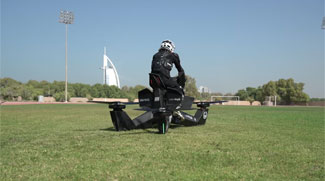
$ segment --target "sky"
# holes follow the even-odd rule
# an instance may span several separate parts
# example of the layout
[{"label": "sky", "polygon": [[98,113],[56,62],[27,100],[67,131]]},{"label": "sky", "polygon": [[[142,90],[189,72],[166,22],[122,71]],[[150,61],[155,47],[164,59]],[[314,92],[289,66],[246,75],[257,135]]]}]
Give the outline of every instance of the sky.
[{"label": "sky", "polygon": [[[305,83],[304,91],[312,97],[324,97],[324,36],[325,30],[320,29],[324,12],[324,0],[187,0],[73,0],[1,0],[1,77],[9,77],[22,82],[30,80],[65,81],[65,25],[58,22],[60,10],[68,10],[73,12],[75,16],[74,24],[68,26],[68,82],[75,83],[95,84],[103,82],[101,69],[104,49],[107,46],[107,54],[113,62],[119,74],[121,85],[133,86],[138,84],[148,86],[148,81],[152,58],[159,48],[161,41],[169,39],[174,42],[186,74],[196,79],[197,86],[206,86],[214,92],[229,93],[235,93],[240,89],[248,87],[258,87],[270,81],[292,78],[297,82]],[[172,71],[173,76],[178,72]]]}]

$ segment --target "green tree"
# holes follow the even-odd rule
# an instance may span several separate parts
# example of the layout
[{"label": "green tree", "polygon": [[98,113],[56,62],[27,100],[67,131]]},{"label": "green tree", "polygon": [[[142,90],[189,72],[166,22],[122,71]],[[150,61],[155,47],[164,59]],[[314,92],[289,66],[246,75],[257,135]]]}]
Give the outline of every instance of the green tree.
[{"label": "green tree", "polygon": [[256,88],[252,87],[247,87],[246,89],[242,89],[237,92],[236,95],[237,96],[239,96],[240,100],[242,100],[249,101],[252,105],[252,102],[257,101],[263,102],[264,101],[264,97],[262,88],[260,87]]},{"label": "green tree", "polygon": [[42,88],[41,84],[39,84],[41,83],[35,80],[30,80],[25,84],[28,86],[30,86],[34,88]]},{"label": "green tree", "polygon": [[199,98],[200,96],[200,95],[197,88],[196,84],[196,80],[193,78],[187,75],[186,76],[185,90],[185,94],[186,96],[190,96],[195,98]]},{"label": "green tree", "polygon": [[238,92],[234,95],[239,96],[240,101],[241,100],[245,100],[249,97],[247,91],[243,89],[239,90],[238,91]]},{"label": "green tree", "polygon": [[54,94],[60,92],[64,92],[65,90],[65,82],[63,81],[53,81],[52,85],[51,86],[52,90],[53,89]]},{"label": "green tree", "polygon": [[118,87],[114,86],[109,86],[108,89],[108,93],[107,97],[112,98],[121,98],[122,96],[120,92],[120,89]]},{"label": "green tree", "polygon": [[254,101],[256,97],[256,93],[257,89],[252,87],[248,87],[247,86],[246,91],[248,95],[248,97],[250,97],[254,99]]},{"label": "green tree", "polygon": [[120,96],[127,98],[131,101],[135,100],[134,99],[138,98],[138,92],[146,88],[148,88],[142,85],[137,85],[134,87],[123,86],[121,90],[121,94],[123,94]]},{"label": "green tree", "polygon": [[6,78],[8,77],[0,79],[0,87],[9,87],[19,85],[23,84],[22,83],[11,78]]},{"label": "green tree", "polygon": [[[58,92],[53,95],[53,97],[54,97],[56,101],[63,102],[65,101],[65,91],[61,91],[63,92]],[[68,102],[70,99],[70,95],[68,92],[67,97]]]},{"label": "green tree", "polygon": [[266,96],[276,96],[277,94],[277,89],[276,82],[272,81],[267,82],[269,83],[263,85],[262,87],[263,91],[263,95]]},{"label": "green tree", "polygon": [[44,80],[40,82],[40,87],[43,91],[43,94],[42,95],[46,96],[50,96],[54,95],[56,90],[54,89],[54,85],[51,83]]},{"label": "green tree", "polygon": [[303,91],[304,87],[304,83],[296,83],[295,84],[294,79],[290,78],[286,80],[284,79],[280,79],[276,82],[277,90],[277,94],[279,97],[278,101],[283,104],[290,104],[300,102],[308,102],[309,100],[309,96],[305,93]]},{"label": "green tree", "polygon": [[255,100],[261,102],[262,104],[265,99],[265,96],[263,94],[263,90],[261,86],[259,86],[256,90],[256,95]]},{"label": "green tree", "polygon": [[22,99],[27,100],[34,100],[35,93],[36,89],[34,87],[26,85],[24,85],[20,95],[21,95]]},{"label": "green tree", "polygon": [[264,85],[262,87],[264,97],[269,96],[277,96],[277,102],[281,104],[285,104],[288,105],[293,103],[304,102],[308,102],[309,100],[309,96],[305,93],[303,92],[304,84],[305,83],[296,83],[295,84],[294,79],[290,78],[288,79],[280,79],[277,81],[271,81]]},{"label": "green tree", "polygon": [[249,101],[251,105],[253,105],[251,104],[255,101],[254,97],[249,96],[246,100],[247,101]]},{"label": "green tree", "polygon": [[[39,82],[35,80],[30,80],[25,84],[31,92],[31,88],[32,89],[33,95],[33,100],[37,100],[39,95],[50,96],[51,96],[55,93],[53,87],[53,85],[49,82],[44,80]],[[21,96],[23,97],[27,96],[25,95],[26,96]],[[25,98],[28,100],[30,99]],[[26,93],[27,92],[23,93],[26,94]]]},{"label": "green tree", "polygon": [[15,80],[11,78],[2,78],[4,79],[0,79],[0,95],[1,99],[6,100],[13,100],[19,96],[20,96],[23,90],[23,85],[22,83]]},{"label": "green tree", "polygon": [[101,97],[98,95],[100,95],[99,90],[101,86],[101,84],[95,84],[92,86],[91,87],[90,93],[91,97],[97,98]]},{"label": "green tree", "polygon": [[90,93],[91,86],[86,84],[76,83],[74,84],[70,84],[71,88],[69,91],[71,91],[71,96],[76,97],[86,97],[87,94],[91,94]]}]

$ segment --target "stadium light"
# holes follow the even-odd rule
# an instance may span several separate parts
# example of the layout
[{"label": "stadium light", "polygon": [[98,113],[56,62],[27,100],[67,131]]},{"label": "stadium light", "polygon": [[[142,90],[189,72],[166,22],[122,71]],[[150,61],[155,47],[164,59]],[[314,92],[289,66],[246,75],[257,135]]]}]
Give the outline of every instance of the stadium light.
[{"label": "stadium light", "polygon": [[325,17],[323,17],[322,24],[321,28],[324,29],[325,29]]},{"label": "stadium light", "polygon": [[66,24],[66,39],[65,43],[66,47],[65,54],[66,63],[65,74],[65,102],[67,102],[67,44],[68,28],[68,24],[72,24],[74,20],[74,16],[73,12],[65,11],[60,11],[59,23],[63,23]]}]

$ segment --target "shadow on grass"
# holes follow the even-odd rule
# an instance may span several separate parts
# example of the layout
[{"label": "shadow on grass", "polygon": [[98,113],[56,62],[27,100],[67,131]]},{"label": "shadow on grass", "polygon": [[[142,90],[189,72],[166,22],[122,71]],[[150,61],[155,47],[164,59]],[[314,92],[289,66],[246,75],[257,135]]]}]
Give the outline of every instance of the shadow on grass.
[{"label": "shadow on grass", "polygon": [[[119,131],[120,133],[120,135],[129,135],[146,134],[159,134],[157,127],[158,126],[154,126],[154,127],[147,129],[137,128],[139,129],[132,129],[135,130],[142,130],[142,132],[132,132],[132,130]],[[110,128],[100,129],[100,131],[106,131],[117,132],[114,127],[108,127]],[[174,124],[170,125],[169,129],[173,129],[181,127],[185,127],[182,125],[177,125]],[[156,129],[155,131],[151,130],[148,129]]]},{"label": "shadow on grass", "polygon": [[114,127],[108,127],[110,128],[100,129],[98,130],[102,131],[116,131]]},{"label": "shadow on grass", "polygon": [[144,129],[140,129],[144,131],[140,132],[126,132],[120,135],[132,135],[147,134],[159,134],[157,129],[157,131],[155,131]]},{"label": "shadow on grass", "polygon": [[169,129],[173,129],[181,127],[185,127],[182,125],[173,124],[171,125],[170,125]]},{"label": "shadow on grass", "polygon": [[72,131],[84,132],[97,131],[99,130],[97,129],[77,129]]},{"label": "shadow on grass", "polygon": [[[119,131],[121,133],[123,133],[119,135],[124,135],[141,134],[159,134],[157,126],[156,125],[150,128],[146,129],[141,128],[133,129],[134,130],[143,130],[143,132],[132,132],[132,131],[132,130]],[[99,129],[78,129],[73,131],[76,131],[82,132],[93,131],[104,131],[117,132],[115,128],[114,127],[110,127],[108,128],[104,128],[97,130]],[[174,124],[171,124],[169,128],[170,129],[175,129],[181,127],[186,127],[186,126]],[[148,129],[156,129],[155,131]]]},{"label": "shadow on grass", "polygon": [[[139,129],[132,129],[135,130],[142,130],[145,132],[128,132],[132,130],[118,131],[121,133],[126,133],[124,134],[120,134],[123,135],[140,134],[145,134],[150,133],[154,133],[157,131],[152,131],[152,130],[137,128]],[[110,128],[100,129],[100,131],[106,131],[117,132],[114,127],[108,127]]]}]

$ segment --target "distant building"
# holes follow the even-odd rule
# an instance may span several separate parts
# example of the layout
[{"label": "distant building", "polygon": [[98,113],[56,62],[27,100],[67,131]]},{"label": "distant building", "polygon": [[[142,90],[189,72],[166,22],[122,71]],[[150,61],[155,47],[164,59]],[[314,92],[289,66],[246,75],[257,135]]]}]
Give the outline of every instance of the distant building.
[{"label": "distant building", "polygon": [[101,68],[103,71],[103,84],[109,85],[109,86],[113,85],[118,87],[119,89],[120,87],[120,83],[117,71],[115,67],[112,62],[106,54],[106,47],[104,47],[103,63],[103,67]]},{"label": "distant building", "polygon": [[211,91],[208,87],[202,86],[201,85],[198,89],[198,92],[201,93],[211,93]]}]

